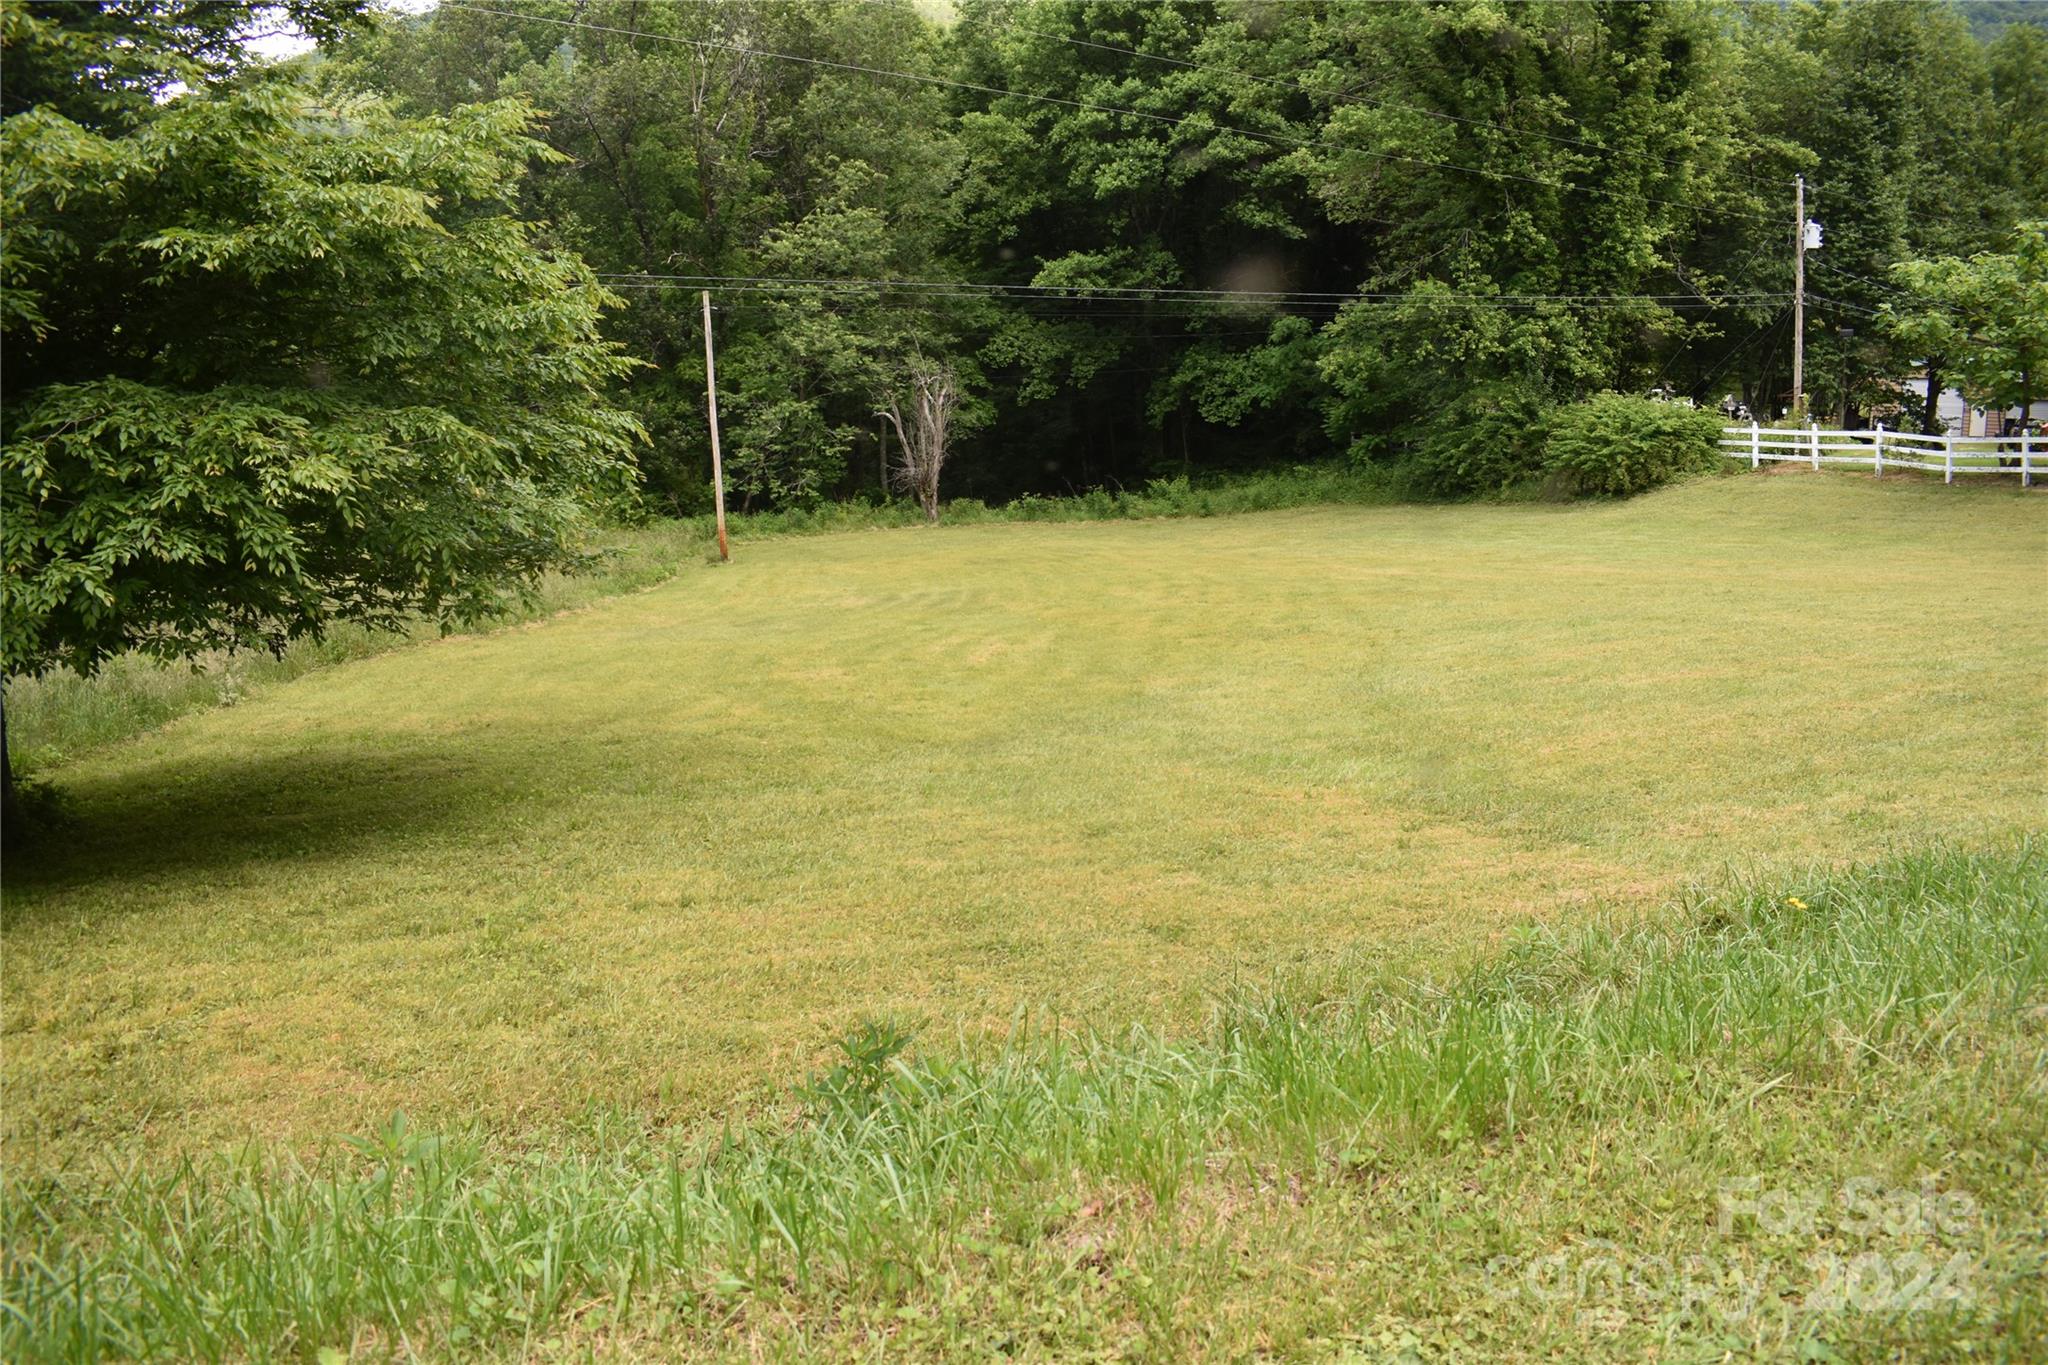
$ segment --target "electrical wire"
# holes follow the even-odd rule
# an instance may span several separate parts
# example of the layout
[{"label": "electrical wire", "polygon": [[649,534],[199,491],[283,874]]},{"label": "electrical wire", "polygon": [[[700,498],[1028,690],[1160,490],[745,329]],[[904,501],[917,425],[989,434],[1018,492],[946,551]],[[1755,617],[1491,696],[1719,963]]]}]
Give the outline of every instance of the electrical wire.
[{"label": "electrical wire", "polygon": [[1103,286],[1013,285],[941,280],[663,274],[651,272],[598,272],[608,287],[660,286],[785,295],[901,292],[916,297],[1007,298],[1061,303],[1158,301],[1177,304],[1288,304],[1312,308],[1345,307],[1357,302],[1405,302],[1492,306],[1560,302],[1618,302],[1681,306],[1723,307],[1742,302],[1770,301],[1790,298],[1788,291],[1748,292],[1710,297],[1697,293],[1597,293],[1485,294],[1387,293],[1323,291],[1240,291],[1157,286]]},{"label": "electrical wire", "polygon": [[[1289,305],[1274,315],[1330,318],[1350,307],[1391,308],[1407,302],[1465,307],[1493,306],[1506,311],[1580,310],[1587,311],[1632,311],[1648,301],[1639,299],[1537,300],[1500,302],[1484,297],[1452,298],[1424,294],[1363,301],[1355,304],[1323,303]],[[1048,319],[1185,318],[1191,320],[1243,317],[1243,310],[1211,303],[1194,305],[1164,299],[1159,306],[1135,311],[1118,311],[1032,308],[1030,299],[1004,312],[1013,316]],[[929,300],[986,301],[992,296],[977,294],[919,293],[892,300],[883,295],[865,301],[868,307],[930,309]],[[1723,300],[1698,299],[1654,303],[1655,307],[1677,311],[1716,311],[1728,306]],[[761,301],[749,306],[759,307],[776,298],[852,299],[845,293],[790,294],[756,289]],[[612,283],[605,287],[643,293],[691,287],[659,281],[639,283]],[[1109,303],[1141,300],[1104,300]],[[719,309],[736,305],[713,305]]]},{"label": "electrical wire", "polygon": [[1879,310],[1872,309],[1865,306],[1847,302],[1809,291],[1808,298],[1831,307],[1854,312],[1872,317],[1882,317],[1886,315]]},{"label": "electrical wire", "polygon": [[1810,259],[1809,266],[1814,266],[1838,276],[1868,286],[1885,290],[1898,297],[1919,300],[1917,296],[1909,289],[1896,283],[1867,276],[1832,264],[1824,260]]}]

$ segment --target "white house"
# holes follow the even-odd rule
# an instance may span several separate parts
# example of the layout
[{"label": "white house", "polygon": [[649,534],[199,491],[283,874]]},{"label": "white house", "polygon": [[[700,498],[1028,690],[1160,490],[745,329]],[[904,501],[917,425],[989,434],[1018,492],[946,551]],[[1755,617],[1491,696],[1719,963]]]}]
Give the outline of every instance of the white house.
[{"label": "white house", "polygon": [[[1938,400],[1937,415],[1950,435],[1972,436],[2002,434],[2019,420],[2020,414],[2017,405],[2002,414],[1988,413],[1983,407],[1974,407],[1954,388],[1944,388]],[[2048,395],[2033,403],[2027,417],[2029,424],[2048,419]],[[1928,381],[1922,376],[1902,381],[1901,387],[1924,400]]]}]

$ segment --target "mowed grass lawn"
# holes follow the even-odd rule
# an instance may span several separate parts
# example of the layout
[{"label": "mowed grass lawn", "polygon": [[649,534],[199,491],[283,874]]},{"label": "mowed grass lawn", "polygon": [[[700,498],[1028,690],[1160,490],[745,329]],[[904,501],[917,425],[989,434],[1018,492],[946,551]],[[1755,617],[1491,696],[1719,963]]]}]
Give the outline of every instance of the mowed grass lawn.
[{"label": "mowed grass lawn", "polygon": [[60,837],[6,863],[4,1150],[18,1170],[102,1152],[155,1155],[255,1138],[301,1145],[374,1127],[396,1107],[420,1123],[542,1133],[592,1104],[694,1122],[780,1092],[859,1019],[890,1016],[937,1035],[1003,1029],[1021,1008],[1102,1022],[1193,1023],[1229,983],[1367,954],[1419,962],[1472,957],[1525,922],[1662,899],[1689,879],[1794,860],[1857,860],[1937,835],[1974,845],[2041,828],[2048,758],[2048,504],[2038,494],[1797,474],[1716,479],[1606,505],[1338,508],[1183,521],[946,527],[740,543],[734,563],[535,624],[349,662],[78,760],[52,774],[72,812]]}]

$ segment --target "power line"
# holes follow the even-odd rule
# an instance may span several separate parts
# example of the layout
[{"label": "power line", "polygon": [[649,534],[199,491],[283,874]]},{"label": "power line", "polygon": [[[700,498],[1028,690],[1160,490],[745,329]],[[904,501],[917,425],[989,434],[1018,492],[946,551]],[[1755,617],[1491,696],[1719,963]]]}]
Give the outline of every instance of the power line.
[{"label": "power line", "polygon": [[[1485,296],[1452,296],[1421,294],[1358,300],[1351,303],[1293,303],[1282,316],[1318,316],[1327,319],[1350,307],[1392,308],[1407,303],[1468,307],[1492,306],[1505,311],[1532,312],[1546,310],[1618,311],[1648,304],[1674,311],[1715,311],[1729,306],[1726,300],[1698,299],[1659,302],[1631,297],[1501,300]],[[1039,299],[1017,299],[1009,315],[1029,318],[1093,320],[1134,318],[1203,320],[1240,317],[1242,312],[1221,305],[1224,301],[1160,300],[1155,306],[1135,311],[1052,309],[1033,306]],[[870,306],[889,308],[918,308],[933,312],[933,300],[988,301],[997,295],[925,291],[908,293],[895,300],[881,295],[865,301]],[[844,291],[795,292],[742,288],[728,292],[756,295],[762,303],[726,306],[760,306],[773,298],[851,301],[853,296]],[[607,288],[646,292],[700,287],[672,281],[648,280],[636,282],[617,281],[606,284]],[[1141,303],[1146,301],[1106,299],[1103,303]]]},{"label": "power line", "polygon": [[1439,301],[1478,304],[1613,301],[1719,306],[1748,301],[1767,301],[1788,298],[1787,292],[1748,292],[1708,297],[1695,291],[1683,293],[1620,293],[1616,292],[1497,294],[1374,293],[1359,291],[1224,290],[1166,286],[1100,286],[996,284],[946,280],[752,276],[639,272],[599,272],[599,278],[615,283],[657,283],[740,292],[797,293],[810,292],[839,293],[898,290],[915,293],[978,297],[1014,297],[1062,302],[1162,300],[1169,302],[1299,302],[1309,306],[1345,305],[1358,301]]},{"label": "power line", "polygon": [[1262,299],[1270,298],[1347,300],[1358,296],[1347,291],[1229,290],[1166,286],[1114,286],[1018,284],[916,279],[869,279],[838,277],[771,277],[724,275],[668,274],[653,272],[599,272],[601,278],[667,281],[705,287],[799,289],[937,289],[987,292],[991,294],[1039,294],[1057,298],[1182,296],[1193,298]]},{"label": "power line", "polygon": [[1863,275],[1832,264],[1823,260],[1816,260],[1810,263],[1848,280],[1853,280],[1865,285],[1883,289],[1902,297],[1916,297],[1912,291],[1896,283]]},{"label": "power line", "polygon": [[[1823,262],[1814,262],[1835,275],[1888,291],[1895,300],[1936,308],[1949,313],[1958,318],[1967,318],[1967,311],[1958,306],[1945,300],[1927,298],[1903,286],[1863,275]],[[1858,307],[1837,301],[1837,306]]]},{"label": "power line", "polygon": [[1848,310],[1872,317],[1881,317],[1885,315],[1879,310],[1813,293],[1809,291],[1809,297],[1819,302],[1835,308]]},{"label": "power line", "polygon": [[[1728,299],[1677,299],[1662,301],[1626,296],[1603,298],[1505,299],[1486,296],[1457,296],[1414,294],[1391,297],[1364,297],[1351,304],[1334,302],[1290,304],[1286,307],[1308,311],[1332,313],[1357,304],[1392,308],[1406,303],[1460,307],[1496,307],[1514,309],[1535,309],[1551,306],[1574,306],[1590,308],[1620,308],[1649,303],[1659,308],[1717,310],[1730,306]],[[1197,317],[1228,317],[1236,314],[1221,301],[1167,300],[1157,301],[1167,309],[1178,309],[1178,315]],[[999,296],[974,293],[911,292],[895,300],[880,296],[871,301],[886,306],[909,306],[918,301],[937,299],[984,302]],[[788,291],[742,288],[728,291],[774,298],[817,298],[838,300],[852,297],[849,291]],[[1111,317],[1176,315],[1155,307],[1141,312],[1105,312],[1098,310],[1069,310],[1051,313],[1022,309],[1025,316]],[[610,281],[605,288],[636,290],[687,289],[694,286],[668,281]],[[1143,303],[1143,299],[1105,299],[1103,303]]]},{"label": "power line", "polygon": [[1732,208],[1715,209],[1692,203],[1515,173],[1468,166],[1252,130],[1207,119],[1152,113],[1127,107],[1028,92],[850,62],[773,51],[719,40],[689,38],[574,19],[561,19],[484,6],[461,0],[441,0],[441,7],[522,21],[717,50],[990,95],[1042,102],[1092,112],[1116,114],[1172,126],[1196,126],[1214,133],[1230,133],[1275,145],[1345,153],[1398,164],[1463,173],[1496,180],[1531,184],[1564,191],[1653,203],[1695,212],[1775,222],[1766,216]]}]

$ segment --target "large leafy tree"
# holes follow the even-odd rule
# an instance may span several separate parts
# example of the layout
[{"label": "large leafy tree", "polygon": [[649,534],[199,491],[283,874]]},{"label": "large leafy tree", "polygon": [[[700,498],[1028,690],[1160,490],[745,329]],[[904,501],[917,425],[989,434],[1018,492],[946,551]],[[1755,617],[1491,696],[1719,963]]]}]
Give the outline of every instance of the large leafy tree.
[{"label": "large leafy tree", "polygon": [[1892,270],[1905,295],[1884,308],[1885,327],[1908,349],[1945,355],[1970,400],[1996,410],[2019,407],[2023,419],[2030,419],[2033,401],[2048,385],[2048,220],[2020,224],[2010,251],[1902,262]]},{"label": "large leafy tree", "polygon": [[[525,183],[524,211],[547,220],[599,271],[647,276],[624,290],[629,304],[607,319],[609,334],[652,364],[631,376],[625,396],[653,437],[641,469],[656,505],[682,512],[708,506],[709,444],[704,419],[698,285],[671,277],[948,278],[953,272],[944,249],[954,165],[950,130],[935,87],[846,69],[854,65],[932,75],[942,57],[939,31],[910,8],[891,4],[730,0],[714,5],[533,0],[484,12],[451,6],[378,24],[322,72],[336,88],[390,91],[410,110],[443,113],[472,98],[520,94],[548,112],[544,137],[561,155]],[[962,329],[953,309],[915,310],[873,298],[764,291],[714,286],[728,477],[738,498],[753,503],[802,504],[845,491],[873,466],[875,365],[909,353],[906,338],[928,351],[948,350]]]},{"label": "large leafy tree", "polygon": [[1814,55],[1818,68],[1792,131],[1814,154],[1808,213],[1825,225],[1825,245],[1808,257],[1810,291],[1819,296],[1808,309],[1807,382],[1820,409],[1842,416],[1862,405],[1893,398],[1891,383],[1909,362],[1868,322],[1890,293],[1885,276],[1890,263],[1910,257],[1967,253],[1989,247],[2011,223],[2011,202],[1977,158],[1994,146],[1990,87],[1981,62],[1956,59],[1973,46],[1966,24],[1949,6],[1923,4],[1830,5],[1801,10],[1793,16],[1801,46]]},{"label": "large leafy tree", "polygon": [[[603,397],[632,365],[598,330],[605,295],[585,265],[511,212],[529,162],[545,155],[527,105],[501,100],[433,118],[401,119],[373,100],[321,101],[287,75],[207,73],[181,58],[172,71],[192,92],[99,111],[97,67],[72,71],[84,94],[11,112],[0,126],[0,191],[9,228],[0,279],[9,350],[0,482],[5,589],[0,636],[8,676],[65,667],[88,673],[109,655],[136,649],[171,660],[214,648],[273,647],[343,622],[391,628],[420,613],[450,621],[485,614],[543,571],[577,562],[594,511],[630,493],[636,424]],[[63,27],[10,10],[5,68],[8,86],[61,92],[59,70],[81,50]],[[197,5],[126,3],[131,47],[154,41],[150,18],[177,18]]]},{"label": "large leafy tree", "polygon": [[40,108],[93,128],[129,128],[154,116],[162,99],[180,86],[200,86],[244,70],[257,61],[252,44],[264,36],[289,31],[329,41],[362,24],[370,0],[14,0],[0,9],[0,43],[4,43],[5,88],[0,88],[0,108],[10,115]]},{"label": "large leafy tree", "polygon": [[1988,157],[1973,155],[1965,168],[1972,172],[1997,174],[2003,179],[2012,212],[2021,219],[2048,217],[2048,138],[2041,134],[2048,125],[2048,27],[2038,23],[2015,23],[2002,32],[1987,52],[1993,97],[1992,134]]},{"label": "large leafy tree", "polygon": [[[1714,171],[1728,152],[1724,37],[1717,14],[1704,3],[1633,6],[1569,3],[1513,9],[1477,0],[1438,6],[1355,6],[1332,14],[1328,83],[1335,91],[1325,134],[1314,155],[1318,184],[1330,216],[1370,234],[1374,249],[1358,286],[1369,295],[1402,295],[1397,301],[1361,300],[1330,328],[1323,370],[1331,391],[1331,432],[1360,456],[1416,442],[1452,404],[1475,401],[1487,413],[1520,410],[1605,387],[1640,388],[1654,381],[1656,349],[1685,334],[1674,310],[1625,296],[1703,294],[1713,287],[1688,273],[1679,253],[1705,216],[1724,211],[1743,223],[1746,203],[1716,203]],[[1459,411],[1449,425],[1482,429],[1481,411]]]},{"label": "large leafy tree", "polygon": [[[965,163],[959,186],[961,255],[980,282],[1070,290],[1058,296],[1012,300],[999,315],[982,356],[1005,401],[997,433],[1016,432],[1002,475],[1029,488],[1123,481],[1212,462],[1294,455],[1319,433],[1297,422],[1258,423],[1257,416],[1288,417],[1315,375],[1304,323],[1260,293],[1338,290],[1352,283],[1355,265],[1317,211],[1293,151],[1314,136],[1315,103],[1293,76],[1320,39],[1306,9],[1209,3],[1155,4],[1132,0],[983,1],[961,6],[953,34],[960,76],[979,88],[958,98]],[[1116,290],[1238,290],[1248,298],[1221,302],[1195,292],[1147,299]]]}]

